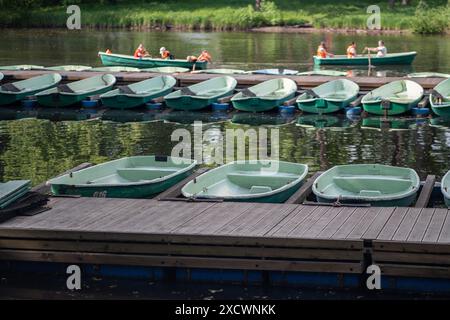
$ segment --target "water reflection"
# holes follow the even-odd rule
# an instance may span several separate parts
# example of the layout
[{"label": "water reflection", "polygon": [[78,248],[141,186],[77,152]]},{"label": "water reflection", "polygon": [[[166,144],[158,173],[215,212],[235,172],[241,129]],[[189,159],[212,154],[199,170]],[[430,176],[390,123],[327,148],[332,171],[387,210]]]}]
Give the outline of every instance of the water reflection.
[{"label": "water reflection", "polygon": [[297,121],[297,125],[306,128],[314,128],[327,129],[342,130],[350,126],[352,123],[349,119],[342,115],[318,114],[312,114],[308,115],[303,115],[298,117]]},{"label": "water reflection", "polygon": [[218,111],[208,112],[178,111],[173,111],[169,112],[160,113],[157,117],[158,119],[169,123],[189,125],[189,124],[193,125],[195,121],[200,121],[204,124],[212,124],[219,123],[227,121],[231,118],[231,113],[227,112]]},{"label": "water reflection", "polygon": [[233,115],[231,122],[235,124],[254,126],[278,126],[290,124],[294,121],[296,117],[294,113],[291,114],[287,113],[283,113],[277,114],[279,113],[258,113],[238,112]]},{"label": "water reflection", "polygon": [[407,118],[385,117],[381,117],[383,116],[378,117],[374,116],[375,117],[367,117],[362,119],[361,129],[373,129],[383,131],[396,131],[407,130],[411,129],[416,126],[419,121],[420,124],[420,120],[416,120],[415,118]]}]

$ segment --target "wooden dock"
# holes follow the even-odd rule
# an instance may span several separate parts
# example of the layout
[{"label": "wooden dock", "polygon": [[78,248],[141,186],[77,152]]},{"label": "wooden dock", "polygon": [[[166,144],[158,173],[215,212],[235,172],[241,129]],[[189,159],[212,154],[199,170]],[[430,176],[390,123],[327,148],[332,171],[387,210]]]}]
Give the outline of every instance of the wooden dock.
[{"label": "wooden dock", "polygon": [[156,267],[258,271],[299,272],[363,276],[368,265],[374,263],[380,266],[384,276],[450,279],[450,209],[418,208],[335,207],[294,204],[269,204],[213,202],[164,201],[144,199],[66,198],[54,197],[49,204],[51,209],[34,216],[20,216],[0,224],[0,260],[13,261],[27,261]]},{"label": "wooden dock", "polygon": [[[267,75],[245,74],[241,75],[237,74],[232,76],[237,80],[238,87],[246,87],[254,85],[264,81],[278,77],[285,77],[290,78],[295,81],[300,88],[312,88],[326,82],[337,78],[338,77],[318,76],[285,76]],[[351,77],[350,79],[359,85],[361,90],[371,90],[392,81],[403,79],[399,77]],[[222,76],[218,74],[192,73],[178,73],[172,75],[176,78],[178,87],[191,85],[215,77]],[[161,75],[157,73],[139,72],[122,72],[120,73],[110,73],[116,76],[118,83],[129,83],[141,81],[153,77]],[[27,79],[34,76],[55,72],[49,71],[36,70],[28,71],[6,71],[1,71],[5,76],[5,81],[15,81]],[[75,81],[105,73],[103,72],[90,72],[85,71],[81,72],[57,72],[63,76],[63,81]],[[424,89],[428,90],[434,88],[438,83],[442,81],[442,78],[417,78],[410,79],[420,84]]]}]

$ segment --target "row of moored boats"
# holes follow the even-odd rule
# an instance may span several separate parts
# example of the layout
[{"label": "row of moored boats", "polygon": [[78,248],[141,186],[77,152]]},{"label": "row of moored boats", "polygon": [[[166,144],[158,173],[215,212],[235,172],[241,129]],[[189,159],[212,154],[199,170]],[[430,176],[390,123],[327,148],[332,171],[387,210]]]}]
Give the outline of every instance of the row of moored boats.
[{"label": "row of moored boats", "polygon": [[[128,85],[118,87],[112,90],[117,78],[111,74],[102,74],[66,84],[60,84],[62,78],[60,74],[55,73],[37,76],[29,79],[11,83],[7,83],[0,86],[0,105],[7,105],[24,99],[30,96],[35,96],[39,104],[46,106],[60,107],[73,105],[92,96],[99,95],[102,102],[106,107],[124,109],[138,107],[147,103],[156,98],[164,97],[164,102],[168,107],[179,110],[197,110],[205,108],[225,97],[231,97],[231,102],[234,108],[242,111],[259,112],[271,110],[291,100],[297,95],[298,89],[297,84],[290,78],[275,78],[236,92],[237,80],[230,76],[220,76],[174,91],[176,79],[169,75],[163,75]],[[396,115],[406,113],[416,107],[424,96],[424,89],[416,82],[409,80],[396,80],[380,87],[364,95],[361,101],[364,110],[372,114],[385,115]],[[359,86],[353,81],[346,79],[338,79],[330,81],[310,90],[304,90],[296,99],[297,106],[305,112],[322,114],[336,112],[347,107],[359,97]],[[438,84],[429,95],[429,101],[432,109],[438,116],[450,116],[450,77]]]},{"label": "row of moored boats", "polygon": [[[48,181],[54,194],[59,195],[77,195],[91,197],[146,198],[157,195],[189,176],[197,165],[196,160],[164,156],[135,156],[118,159],[57,177]],[[246,161],[236,161],[223,165],[199,175],[183,186],[181,192],[184,197],[192,199],[211,199],[227,201],[238,201],[283,203],[299,189],[308,175],[308,165],[272,160]],[[375,164],[354,164],[336,166],[323,173],[313,182],[312,189],[318,202],[335,203],[368,204],[374,206],[409,206],[415,202],[420,186],[419,176],[413,169]],[[450,170],[441,181],[441,189],[446,205],[450,207]]]}]

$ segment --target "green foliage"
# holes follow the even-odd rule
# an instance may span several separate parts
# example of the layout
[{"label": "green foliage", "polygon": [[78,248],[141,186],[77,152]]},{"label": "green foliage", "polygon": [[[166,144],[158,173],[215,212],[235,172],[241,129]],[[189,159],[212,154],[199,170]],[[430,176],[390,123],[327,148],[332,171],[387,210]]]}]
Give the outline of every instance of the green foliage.
[{"label": "green foliage", "polygon": [[421,0],[416,8],[414,21],[413,28],[414,32],[424,34],[431,34],[442,33],[449,27],[450,13],[450,7],[430,8],[427,2],[423,0]]},{"label": "green foliage", "polygon": [[[368,16],[366,10],[368,5],[374,4],[372,0],[362,0],[358,1],[346,0],[337,1],[327,0],[304,0],[300,1],[282,0],[263,0],[259,11],[255,10],[255,0],[198,0],[194,1],[176,0],[62,0],[55,1],[45,0],[22,0],[12,1],[0,0],[0,22],[0,26],[31,27],[64,27],[67,17],[66,6],[70,4],[79,4],[82,10],[82,22],[85,27],[108,28],[116,27],[137,28],[166,28],[224,30],[243,30],[256,27],[311,24],[319,28],[332,28],[365,29]],[[398,0],[394,8],[388,8],[388,1],[379,2],[382,16],[382,29],[392,30],[401,29],[411,29],[419,33],[435,33],[444,31],[448,26],[449,15],[448,0],[437,0],[419,1],[411,1],[411,5],[403,6]]]}]

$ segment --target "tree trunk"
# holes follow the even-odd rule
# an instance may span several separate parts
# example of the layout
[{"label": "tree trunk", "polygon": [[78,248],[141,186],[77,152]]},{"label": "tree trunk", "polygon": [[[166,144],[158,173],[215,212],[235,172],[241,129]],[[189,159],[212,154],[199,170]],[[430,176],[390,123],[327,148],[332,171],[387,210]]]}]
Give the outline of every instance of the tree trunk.
[{"label": "tree trunk", "polygon": [[257,11],[260,11],[261,9],[261,0],[256,0],[255,7]]}]

